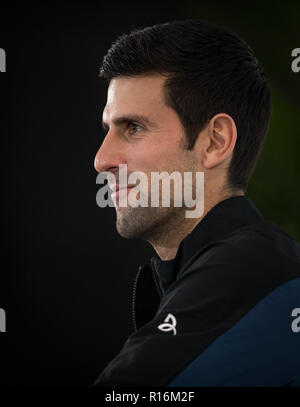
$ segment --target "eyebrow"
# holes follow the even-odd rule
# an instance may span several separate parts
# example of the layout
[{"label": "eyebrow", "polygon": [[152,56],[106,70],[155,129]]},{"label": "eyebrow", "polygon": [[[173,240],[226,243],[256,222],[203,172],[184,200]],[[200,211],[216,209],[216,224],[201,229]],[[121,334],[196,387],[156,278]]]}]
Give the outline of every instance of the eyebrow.
[{"label": "eyebrow", "polygon": [[[157,126],[153,121],[149,120],[146,116],[133,114],[129,114],[127,115],[118,117],[113,119],[112,122],[115,126],[120,126],[125,124],[129,124],[133,122],[137,122],[143,125],[148,126],[152,128],[156,128]],[[102,121],[102,125],[104,130],[106,131],[110,128],[106,122]]]}]

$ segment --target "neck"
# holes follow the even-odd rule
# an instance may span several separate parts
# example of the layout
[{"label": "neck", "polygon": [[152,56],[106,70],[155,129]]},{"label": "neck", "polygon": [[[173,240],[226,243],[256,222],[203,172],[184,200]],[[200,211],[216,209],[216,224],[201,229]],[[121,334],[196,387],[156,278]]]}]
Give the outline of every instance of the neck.
[{"label": "neck", "polygon": [[163,260],[170,260],[175,258],[179,246],[182,240],[191,232],[213,207],[223,200],[224,200],[233,196],[237,196],[244,195],[243,191],[238,191],[240,192],[228,194],[218,198],[212,199],[206,198],[205,203],[205,208],[203,213],[201,217],[188,219],[184,217],[184,215],[180,217],[180,219],[173,217],[166,227],[164,227],[163,231],[159,233],[153,238],[148,240],[154,248],[158,256]]},{"label": "neck", "polygon": [[194,228],[199,222],[199,219],[185,219],[185,222],[177,222],[177,224],[172,224],[172,230],[166,231],[161,234],[159,238],[149,241],[154,248],[158,256],[163,260],[169,260],[173,259],[176,255],[179,246],[181,242]]}]

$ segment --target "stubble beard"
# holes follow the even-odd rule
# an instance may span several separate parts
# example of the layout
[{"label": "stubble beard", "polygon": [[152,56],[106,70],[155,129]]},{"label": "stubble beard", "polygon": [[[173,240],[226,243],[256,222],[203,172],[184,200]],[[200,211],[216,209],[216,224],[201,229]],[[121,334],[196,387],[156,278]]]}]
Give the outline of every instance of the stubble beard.
[{"label": "stubble beard", "polygon": [[134,208],[130,207],[124,208],[116,208],[116,227],[119,234],[125,238],[138,238],[152,242],[159,239],[171,230],[173,222],[178,222],[182,214],[182,208],[166,207],[138,207]]}]

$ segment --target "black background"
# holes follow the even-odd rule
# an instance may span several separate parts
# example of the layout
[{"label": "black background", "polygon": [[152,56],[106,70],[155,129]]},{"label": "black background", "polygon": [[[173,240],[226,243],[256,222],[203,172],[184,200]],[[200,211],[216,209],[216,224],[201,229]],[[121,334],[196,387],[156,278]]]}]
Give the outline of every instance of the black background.
[{"label": "black background", "polygon": [[1,148],[1,257],[0,306],[6,310],[7,332],[0,335],[2,385],[31,387],[50,386],[88,386],[119,350],[132,330],[131,315],[131,294],[133,279],[139,265],[152,255],[152,248],[143,242],[126,240],[119,237],[115,230],[115,216],[113,208],[100,209],[96,204],[96,172],[93,167],[94,157],[102,140],[101,119],[106,97],[106,87],[98,78],[99,66],[112,41],[120,34],[138,27],[185,16],[168,3],[144,5],[108,2],[92,3],[66,3],[58,5],[29,5],[1,8],[1,48],[5,49],[7,57],[7,72],[0,75],[1,107],[0,116]]},{"label": "black background", "polygon": [[106,87],[98,78],[99,66],[111,43],[118,35],[136,28],[172,20],[197,17],[221,23],[241,34],[250,43],[270,78],[274,107],[269,140],[250,186],[250,193],[264,215],[273,220],[299,240],[300,234],[300,199],[299,176],[300,167],[299,98],[300,75],[291,71],[291,50],[300,46],[299,23],[299,2],[286,1],[274,4],[255,2],[244,5],[239,1],[226,2],[186,0],[179,3],[168,1],[142,2],[80,2],[0,5],[0,45],[7,53],[7,72],[0,74],[1,255],[0,272],[0,308],[5,308],[7,319],[7,333],[0,333],[0,386],[21,387],[88,387],[111,359],[116,355],[133,329],[131,319],[131,297],[133,280],[139,264],[145,262],[154,252],[146,242],[121,239],[116,232],[114,208],[97,208],[95,197],[98,189],[93,161],[102,139],[101,118],[106,98]]}]

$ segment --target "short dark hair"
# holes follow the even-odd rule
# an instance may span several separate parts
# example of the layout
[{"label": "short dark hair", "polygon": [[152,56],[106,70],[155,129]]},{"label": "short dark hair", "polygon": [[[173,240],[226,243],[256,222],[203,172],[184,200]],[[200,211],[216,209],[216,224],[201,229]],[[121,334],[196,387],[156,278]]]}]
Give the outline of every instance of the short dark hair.
[{"label": "short dark hair", "polygon": [[174,21],[137,30],[121,35],[112,45],[104,59],[100,71],[100,77],[108,81],[119,76],[134,76],[154,73],[167,74],[165,89],[166,103],[176,111],[185,130],[188,143],[187,148],[192,149],[199,133],[216,113],[228,113],[233,119],[237,127],[238,137],[228,172],[228,186],[232,189],[246,190],[249,179],[255,167],[256,161],[262,148],[268,130],[271,111],[271,97],[265,74],[249,45],[236,34],[227,28],[200,20]]}]

